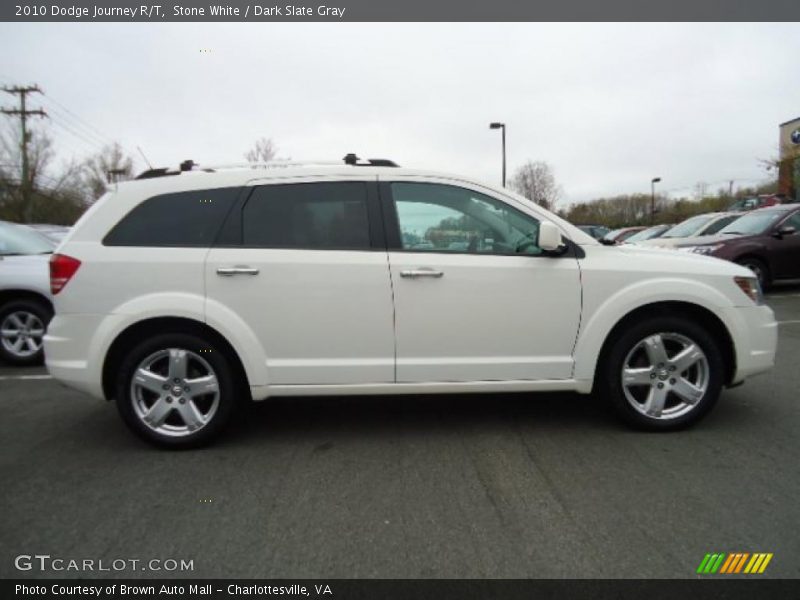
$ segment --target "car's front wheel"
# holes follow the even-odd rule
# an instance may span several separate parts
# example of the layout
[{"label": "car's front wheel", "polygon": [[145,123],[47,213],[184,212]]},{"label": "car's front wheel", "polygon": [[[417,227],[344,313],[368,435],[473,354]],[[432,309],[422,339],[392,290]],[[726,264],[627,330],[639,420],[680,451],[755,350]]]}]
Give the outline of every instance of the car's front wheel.
[{"label": "car's front wheel", "polygon": [[48,324],[52,316],[52,310],[44,302],[33,299],[24,299],[11,301],[0,307],[0,357],[9,363],[16,365],[29,365],[40,364],[43,360],[43,338]]},{"label": "car's front wheel", "polygon": [[768,290],[771,285],[771,275],[768,266],[760,259],[752,257],[746,257],[737,261],[737,263],[751,270],[757,278],[762,290]]},{"label": "car's front wheel", "polygon": [[677,316],[666,316],[647,320],[627,328],[613,341],[599,375],[599,388],[621,417],[630,424],[642,428],[657,430],[677,429],[695,423],[711,409],[720,395],[724,378],[724,365],[720,348],[714,337],[704,328],[688,318]]},{"label": "car's front wheel", "polygon": [[164,334],[143,342],[133,348],[122,361],[116,388],[116,403],[123,420],[136,434],[150,442],[169,447],[195,447],[209,442],[218,435],[229,419],[235,403],[235,386],[229,361],[216,347],[200,337],[188,334]]}]

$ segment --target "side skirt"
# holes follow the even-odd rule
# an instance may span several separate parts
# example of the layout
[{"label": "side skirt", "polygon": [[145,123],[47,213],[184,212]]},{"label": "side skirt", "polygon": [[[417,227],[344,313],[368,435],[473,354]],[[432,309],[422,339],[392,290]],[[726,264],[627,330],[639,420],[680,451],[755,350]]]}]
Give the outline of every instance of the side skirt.
[{"label": "side skirt", "polygon": [[293,385],[251,386],[251,392],[254,400],[262,400],[268,397],[308,396],[384,395],[472,393],[531,392],[571,391],[583,394],[591,393],[592,381],[584,380],[565,379],[563,380],[537,380],[448,382],[396,383],[378,383],[343,385]]}]

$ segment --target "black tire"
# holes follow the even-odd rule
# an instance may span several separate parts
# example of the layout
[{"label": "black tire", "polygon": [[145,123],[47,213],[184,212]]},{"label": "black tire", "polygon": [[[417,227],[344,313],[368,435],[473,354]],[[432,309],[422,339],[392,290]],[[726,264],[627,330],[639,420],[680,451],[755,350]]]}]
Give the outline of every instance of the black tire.
[{"label": "black tire", "polygon": [[[628,424],[636,428],[654,431],[667,431],[681,429],[696,423],[706,415],[717,402],[723,386],[725,369],[719,344],[707,330],[689,317],[679,316],[662,316],[664,317],[647,318],[624,329],[611,341],[602,363],[598,366],[597,387],[601,397],[609,403],[620,418]],[[622,374],[625,361],[641,341],[655,334],[682,337],[696,344],[702,351],[707,364],[705,393],[692,406],[684,401],[686,413],[682,415],[679,410],[682,399],[670,391],[667,395],[667,401],[664,406],[675,405],[671,410],[675,410],[674,416],[664,416],[657,418],[640,412],[626,396]],[[662,369],[655,369],[656,375],[649,373],[648,378],[652,378],[652,386],[663,385],[668,391],[676,380],[672,374],[667,375],[666,380],[662,380]],[[634,394],[646,395],[651,392],[649,385],[628,390],[634,401],[638,400]],[[668,362],[663,372],[667,372],[672,362]],[[692,377],[692,371],[688,371],[688,377]]]},{"label": "black tire", "polygon": [[762,290],[766,291],[772,284],[770,271],[768,265],[760,259],[753,257],[745,257],[735,261],[740,265],[750,269],[757,277]]},{"label": "black tire", "polygon": [[[200,336],[182,333],[159,335],[142,342],[131,349],[122,360],[116,383],[116,404],[122,419],[133,432],[145,440],[158,446],[169,448],[191,448],[206,445],[215,439],[222,431],[233,413],[238,389],[231,363],[226,355]],[[144,422],[138,411],[149,400],[135,397],[132,388],[134,375],[145,359],[168,349],[181,349],[193,354],[192,363],[196,368],[203,369],[196,356],[212,368],[218,384],[218,392],[216,408],[209,420],[195,431],[179,434],[168,435],[158,431]],[[194,400],[170,392],[163,392],[165,401],[169,401],[168,417],[165,421],[167,427],[170,419],[182,420],[189,427],[177,409]],[[158,399],[153,392],[145,390],[142,394],[150,395],[154,404]],[[171,379],[167,384],[175,390],[184,384],[174,385]],[[199,398],[197,402],[209,400],[207,396]],[[192,378],[190,372],[186,383]]]},{"label": "black tire", "polygon": [[[9,317],[17,312],[32,315],[42,324],[44,331],[52,318],[53,314],[51,307],[45,301],[32,298],[25,298],[17,300],[11,300],[0,307],[0,330],[6,324]],[[4,337],[0,342],[0,359],[10,364],[22,366],[43,364],[44,352],[40,339],[38,339],[39,350],[32,354],[14,352],[13,348],[6,348],[7,344],[12,345],[10,338]]]}]

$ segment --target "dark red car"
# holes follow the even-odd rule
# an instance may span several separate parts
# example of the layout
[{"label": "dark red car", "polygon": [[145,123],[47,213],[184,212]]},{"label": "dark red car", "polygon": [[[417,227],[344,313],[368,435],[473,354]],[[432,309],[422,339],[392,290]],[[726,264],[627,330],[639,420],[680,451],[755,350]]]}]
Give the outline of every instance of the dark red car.
[{"label": "dark red car", "polygon": [[750,268],[758,277],[762,288],[767,288],[776,280],[800,278],[800,204],[774,206],[755,210],[745,214],[725,227],[717,235],[694,238],[678,249],[716,257],[732,261]]},{"label": "dark red car", "polygon": [[645,229],[645,226],[632,226],[613,230],[609,232],[604,236],[603,240],[607,242],[621,243],[633,235]]}]

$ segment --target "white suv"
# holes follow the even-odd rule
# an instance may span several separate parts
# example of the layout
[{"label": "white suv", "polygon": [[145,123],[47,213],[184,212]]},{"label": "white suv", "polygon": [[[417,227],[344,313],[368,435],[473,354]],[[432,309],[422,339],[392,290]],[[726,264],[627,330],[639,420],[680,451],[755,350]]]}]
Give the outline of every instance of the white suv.
[{"label": "white suv", "polygon": [[84,214],[50,261],[56,313],[45,338],[46,363],[54,378],[101,398],[114,399],[127,426],[144,438],[166,446],[198,445],[219,433],[238,401],[292,395],[571,391],[587,394],[596,389],[631,424],[654,429],[674,429],[696,421],[714,405],[721,391],[773,366],[778,326],[750,270],[718,259],[656,249],[602,245],[570,224],[512,192],[459,177],[399,168],[384,160],[352,161],[332,165],[281,163],[226,169],[195,169],[185,162],[180,172],[154,171],[119,185]]}]

